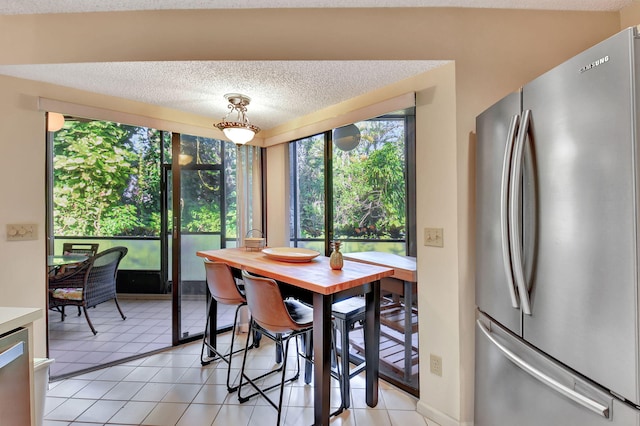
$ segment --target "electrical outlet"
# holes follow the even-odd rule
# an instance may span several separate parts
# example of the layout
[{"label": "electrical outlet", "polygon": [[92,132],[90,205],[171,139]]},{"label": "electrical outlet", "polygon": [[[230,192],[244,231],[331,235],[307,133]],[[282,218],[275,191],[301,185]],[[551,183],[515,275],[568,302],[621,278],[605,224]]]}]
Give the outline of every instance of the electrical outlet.
[{"label": "electrical outlet", "polygon": [[443,247],[443,228],[424,228],[424,245],[427,246],[439,247]]},{"label": "electrical outlet", "polygon": [[6,224],[6,241],[19,241],[36,240],[38,239],[37,232],[37,224]]},{"label": "electrical outlet", "polygon": [[430,372],[435,375],[442,377],[442,358],[439,356],[432,354],[430,354]]}]

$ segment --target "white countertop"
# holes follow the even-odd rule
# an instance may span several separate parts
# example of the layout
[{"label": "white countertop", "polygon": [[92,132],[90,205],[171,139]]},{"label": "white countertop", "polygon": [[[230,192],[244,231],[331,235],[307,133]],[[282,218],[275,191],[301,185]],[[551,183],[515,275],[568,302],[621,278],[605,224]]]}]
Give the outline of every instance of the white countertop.
[{"label": "white countertop", "polygon": [[43,314],[42,309],[38,308],[12,307],[0,307],[0,335],[19,327],[23,327],[41,318]]}]

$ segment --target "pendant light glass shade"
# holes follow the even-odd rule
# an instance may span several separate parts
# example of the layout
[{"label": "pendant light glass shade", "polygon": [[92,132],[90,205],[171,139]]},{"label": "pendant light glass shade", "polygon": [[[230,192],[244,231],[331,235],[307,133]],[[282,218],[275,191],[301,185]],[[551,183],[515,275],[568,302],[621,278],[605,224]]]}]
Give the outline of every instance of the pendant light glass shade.
[{"label": "pendant light glass shade", "polygon": [[245,144],[250,141],[254,138],[256,132],[255,132],[249,128],[243,127],[226,127],[223,131],[227,138],[233,142],[237,144],[241,145]]},{"label": "pendant light glass shade", "polygon": [[[221,122],[215,124],[215,127],[221,130],[229,140],[239,145],[243,145],[250,141],[254,138],[255,134],[259,132],[260,128],[250,123],[246,115],[246,107],[250,102],[250,97],[235,93],[224,95],[229,102],[228,108],[230,109],[229,113],[225,116]],[[227,121],[227,119],[234,111],[237,115],[237,121]]]}]

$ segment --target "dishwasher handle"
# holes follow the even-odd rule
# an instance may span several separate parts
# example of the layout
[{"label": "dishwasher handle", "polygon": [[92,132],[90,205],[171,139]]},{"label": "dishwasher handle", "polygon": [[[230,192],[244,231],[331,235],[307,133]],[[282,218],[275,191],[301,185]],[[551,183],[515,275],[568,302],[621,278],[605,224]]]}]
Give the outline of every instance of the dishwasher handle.
[{"label": "dishwasher handle", "polygon": [[0,353],[0,369],[4,367],[20,357],[24,355],[24,348],[25,342],[19,342],[14,345]]}]

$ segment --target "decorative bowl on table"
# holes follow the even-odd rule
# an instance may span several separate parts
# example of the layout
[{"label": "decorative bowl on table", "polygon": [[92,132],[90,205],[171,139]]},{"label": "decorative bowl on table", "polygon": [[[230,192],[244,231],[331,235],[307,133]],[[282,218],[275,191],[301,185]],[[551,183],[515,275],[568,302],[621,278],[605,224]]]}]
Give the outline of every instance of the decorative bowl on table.
[{"label": "decorative bowl on table", "polygon": [[309,262],[316,257],[320,255],[320,253],[314,250],[295,247],[275,247],[273,248],[264,248],[262,251],[268,258],[286,262]]}]

